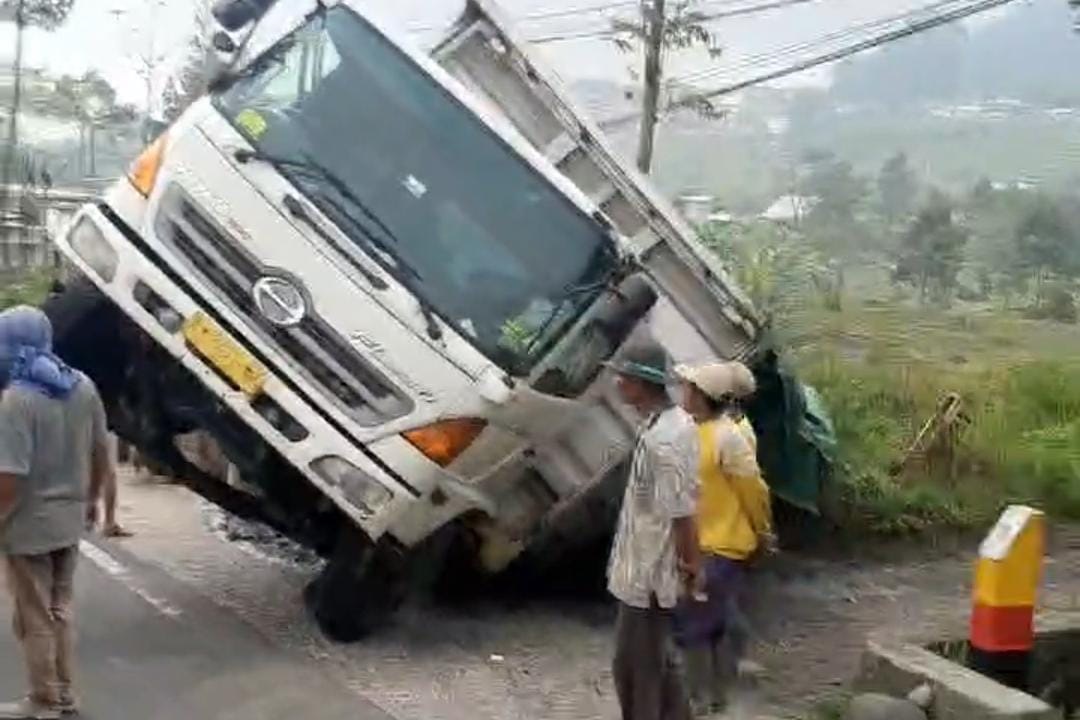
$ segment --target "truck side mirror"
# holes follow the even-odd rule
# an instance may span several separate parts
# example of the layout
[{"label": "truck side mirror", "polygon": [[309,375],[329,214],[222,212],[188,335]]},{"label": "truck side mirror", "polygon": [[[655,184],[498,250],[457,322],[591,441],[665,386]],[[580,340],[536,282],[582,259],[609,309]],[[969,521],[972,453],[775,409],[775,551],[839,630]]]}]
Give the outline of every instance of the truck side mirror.
[{"label": "truck side mirror", "polygon": [[269,10],[276,0],[218,0],[211,9],[214,17],[221,26],[230,32],[234,32],[259,19]]},{"label": "truck side mirror", "polygon": [[236,52],[238,48],[235,42],[229,34],[223,31],[218,31],[212,36],[211,43],[214,50],[221,53],[230,55]]},{"label": "truck side mirror", "polygon": [[211,11],[217,28],[209,37],[209,52],[207,58],[206,72],[209,79],[208,88],[212,90],[230,79],[229,70],[235,62],[245,41],[253,29],[255,22],[263,17],[276,0],[217,0]]}]

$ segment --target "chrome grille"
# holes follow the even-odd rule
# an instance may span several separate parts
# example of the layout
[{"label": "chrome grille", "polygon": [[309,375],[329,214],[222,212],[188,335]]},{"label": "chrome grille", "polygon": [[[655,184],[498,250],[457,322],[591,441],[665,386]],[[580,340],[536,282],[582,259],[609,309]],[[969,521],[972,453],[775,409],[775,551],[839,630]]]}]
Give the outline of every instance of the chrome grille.
[{"label": "chrome grille", "polygon": [[219,291],[233,308],[270,343],[276,347],[308,380],[319,386],[361,424],[376,425],[407,414],[411,410],[412,402],[379,371],[368,363],[348,342],[312,310],[297,326],[280,327],[267,322],[255,305],[252,293],[253,286],[262,277],[277,275],[287,277],[299,286],[304,286],[287,272],[263,266],[177,190],[164,198],[156,224],[159,237],[173,248],[191,269]]}]

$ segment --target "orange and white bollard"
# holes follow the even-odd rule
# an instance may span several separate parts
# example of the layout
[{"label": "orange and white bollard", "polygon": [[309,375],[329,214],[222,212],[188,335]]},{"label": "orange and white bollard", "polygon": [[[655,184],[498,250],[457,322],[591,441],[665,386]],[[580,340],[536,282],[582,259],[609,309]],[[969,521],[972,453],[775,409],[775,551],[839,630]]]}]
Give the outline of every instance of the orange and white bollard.
[{"label": "orange and white bollard", "polygon": [[1011,506],[1006,510],[980,547],[975,577],[970,639],[972,668],[1006,685],[1022,690],[1026,689],[1034,644],[1034,618],[1037,593],[1043,571],[1046,537],[1045,515],[1040,511],[1026,506]]}]

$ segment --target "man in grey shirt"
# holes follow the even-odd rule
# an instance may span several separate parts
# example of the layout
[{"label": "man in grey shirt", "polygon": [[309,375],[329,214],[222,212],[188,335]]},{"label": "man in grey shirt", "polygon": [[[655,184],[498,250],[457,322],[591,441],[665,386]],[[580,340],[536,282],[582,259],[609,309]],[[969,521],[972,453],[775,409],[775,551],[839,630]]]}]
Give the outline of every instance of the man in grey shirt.
[{"label": "man in grey shirt", "polygon": [[73,639],[72,616],[73,582],[80,538],[107,476],[112,472],[107,449],[105,412],[96,388],[88,378],[64,364],[52,352],[51,326],[44,313],[32,308],[22,307],[0,313],[0,547],[15,611],[14,630],[24,655],[31,690],[25,700],[0,707],[0,718],[55,718],[78,711],[72,687]]},{"label": "man in grey shirt", "polygon": [[619,602],[613,675],[623,720],[690,720],[691,712],[671,636],[672,611],[680,596],[696,588],[700,565],[695,519],[699,485],[698,477],[699,443],[694,420],[671,401],[667,391],[667,355],[661,347],[652,342],[628,349],[618,362],[610,364],[618,376],[619,395],[644,421],[631,458],[631,466],[609,564],[609,591]]}]

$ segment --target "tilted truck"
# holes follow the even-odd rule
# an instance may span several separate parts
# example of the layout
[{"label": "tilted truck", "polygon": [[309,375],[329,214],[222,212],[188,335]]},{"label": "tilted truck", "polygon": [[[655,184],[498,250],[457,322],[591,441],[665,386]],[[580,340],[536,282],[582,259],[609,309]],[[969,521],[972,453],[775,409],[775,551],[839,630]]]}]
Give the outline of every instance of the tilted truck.
[{"label": "tilted truck", "polygon": [[[50,302],[60,352],[92,375],[102,389],[114,429],[152,459],[196,477],[174,445],[176,436],[196,429],[211,433],[246,482],[244,496],[260,517],[320,550],[329,562],[305,594],[322,629],[335,639],[356,640],[382,623],[400,601],[418,567],[439,563],[450,535],[484,571],[499,572],[524,553],[542,559],[609,531],[636,419],[617,402],[604,362],[647,335],[661,341],[678,361],[759,357],[763,323],[693,232],[636,172],[624,165],[488,0],[471,0],[459,21],[431,54],[411,49],[364,3],[353,0],[223,0],[214,10],[221,27],[213,42],[220,66],[209,91],[142,153],[99,203],[83,207],[58,244],[83,277]],[[201,477],[197,485],[213,498],[229,491],[216,478]]]}]

